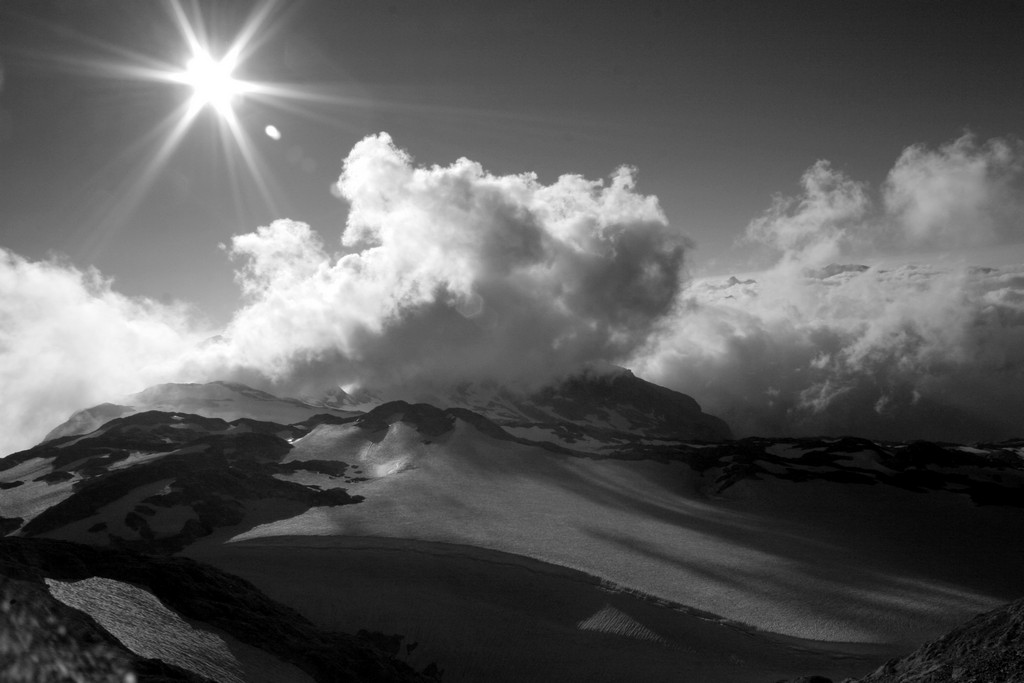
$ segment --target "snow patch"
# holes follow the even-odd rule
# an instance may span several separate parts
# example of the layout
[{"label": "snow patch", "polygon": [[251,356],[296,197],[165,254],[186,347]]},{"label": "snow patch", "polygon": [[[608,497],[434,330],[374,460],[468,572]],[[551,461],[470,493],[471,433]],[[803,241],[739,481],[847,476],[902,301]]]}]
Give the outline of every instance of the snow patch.
[{"label": "snow patch", "polygon": [[391,424],[385,437],[379,443],[369,442],[363,446],[357,458],[364,466],[369,476],[379,478],[396,474],[411,467],[413,462],[424,454],[425,449],[422,436],[414,427],[402,422],[396,422]]},{"label": "snow patch", "polygon": [[364,446],[368,437],[367,432],[354,424],[337,425],[321,424],[304,436],[292,442],[293,447],[282,462],[313,460],[350,461]]},{"label": "snow patch", "polygon": [[606,603],[602,608],[590,617],[576,623],[579,629],[606,633],[643,640],[665,643],[664,639],[628,615]]},{"label": "snow patch", "polygon": [[188,622],[145,589],[128,583],[100,577],[91,577],[77,582],[65,582],[47,578],[46,582],[52,595],[65,604],[88,614],[129,649],[141,657],[158,659],[175,665],[203,677],[226,683],[270,683],[274,681],[305,683],[312,679],[295,667],[229,636]]},{"label": "snow patch", "polygon": [[879,462],[877,454],[871,451],[860,451],[853,453],[844,453],[839,457],[844,461],[843,465],[852,465],[860,469],[871,470],[883,473],[892,473],[891,469],[883,465]]},{"label": "snow patch", "polygon": [[810,449],[793,444],[782,442],[784,443],[776,443],[772,444],[765,449],[766,453],[779,457],[789,459],[798,459],[807,453]]},{"label": "snow patch", "polygon": [[34,458],[10,469],[0,473],[0,482],[9,483],[16,481],[25,482],[16,487],[0,490],[0,517],[20,517],[26,523],[47,509],[61,502],[73,494],[72,486],[83,478],[77,474],[68,480],[54,482],[36,481],[38,477],[44,476],[53,472],[52,461],[48,459]]}]

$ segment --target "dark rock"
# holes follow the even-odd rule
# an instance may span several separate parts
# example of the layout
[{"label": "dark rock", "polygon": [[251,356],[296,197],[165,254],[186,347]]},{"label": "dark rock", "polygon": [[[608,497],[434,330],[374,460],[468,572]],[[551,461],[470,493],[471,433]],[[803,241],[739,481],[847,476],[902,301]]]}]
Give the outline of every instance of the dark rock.
[{"label": "dark rock", "polygon": [[428,437],[437,437],[451,430],[455,420],[449,411],[445,411],[426,403],[410,404],[404,401],[393,401],[381,405],[362,416],[356,419],[356,423],[362,428],[369,431],[378,431],[386,428],[393,422],[400,420],[415,427],[418,432]]},{"label": "dark rock", "polygon": [[901,683],[908,680],[917,683],[938,683],[953,680],[963,683],[991,683],[997,681],[1024,681],[1024,598],[978,616],[903,658],[891,660],[863,678],[858,679],[858,683]]},{"label": "dark rock", "polygon": [[59,470],[58,471],[54,471],[36,478],[32,481],[39,481],[49,483],[57,483],[75,478],[73,473]]},{"label": "dark rock", "polygon": [[0,516],[0,536],[6,535],[18,530],[22,525],[24,521],[23,518],[17,517],[4,517]]},{"label": "dark rock", "polygon": [[[118,642],[88,616],[58,603],[49,594],[43,582],[46,577],[72,582],[96,575],[145,587],[167,607],[188,619],[204,622],[304,670],[317,681],[359,682],[386,681],[423,681],[429,679],[365,639],[346,634],[321,631],[299,613],[267,597],[247,581],[195,561],[179,557],[149,557],[135,553],[47,539],[4,538],[0,540],[0,575],[19,582],[19,588],[35,594],[21,602],[37,603],[42,600],[63,614],[48,623],[47,632],[60,634],[59,625],[85,623],[92,627],[91,642],[105,643],[112,649],[111,660],[121,662]],[[107,678],[88,676],[55,680],[83,680],[107,682]],[[50,679],[37,677],[20,679],[0,676],[2,681],[37,681]],[[169,678],[164,680],[196,680],[196,678]],[[0,656],[0,667],[9,661]],[[164,663],[150,662],[155,667]]]}]

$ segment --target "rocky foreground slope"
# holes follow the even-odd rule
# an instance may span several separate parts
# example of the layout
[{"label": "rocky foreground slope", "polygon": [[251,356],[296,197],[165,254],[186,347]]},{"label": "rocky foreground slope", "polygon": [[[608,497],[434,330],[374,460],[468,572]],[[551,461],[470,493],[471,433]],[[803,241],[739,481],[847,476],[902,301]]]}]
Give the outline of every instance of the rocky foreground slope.
[{"label": "rocky foreground slope", "polygon": [[435,677],[418,673],[378,647],[389,637],[367,633],[360,636],[323,632],[293,610],[271,600],[246,581],[189,559],[149,557],[130,552],[41,539],[0,538],[0,679],[7,681],[123,681],[130,672],[138,681],[217,681],[221,683],[256,681],[428,681]]},{"label": "rocky foreground slope", "polygon": [[980,615],[904,657],[888,662],[873,673],[860,679],[858,683],[939,683],[945,681],[957,681],[961,683],[983,683],[1024,681],[1024,600],[1018,600],[1005,606]]},{"label": "rocky foreground slope", "polygon": [[[1024,680],[1024,600],[1017,601],[979,615],[903,657],[891,659],[870,674],[860,678],[846,678],[841,683],[946,683],[952,681],[959,683],[1015,683]],[[832,683],[832,679],[817,675],[810,675],[778,683]]]}]

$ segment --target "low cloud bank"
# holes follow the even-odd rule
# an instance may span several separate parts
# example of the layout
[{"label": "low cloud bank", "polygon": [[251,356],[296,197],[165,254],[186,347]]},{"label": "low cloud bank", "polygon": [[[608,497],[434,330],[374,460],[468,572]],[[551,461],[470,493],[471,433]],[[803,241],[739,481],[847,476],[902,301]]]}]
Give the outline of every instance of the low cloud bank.
[{"label": "low cloud bank", "polygon": [[31,262],[0,247],[0,456],[33,445],[76,410],[120,397],[179,374],[186,353],[203,338],[200,331],[188,331],[194,327],[185,309],[119,295],[97,271],[82,271],[58,261]]},{"label": "low cloud bank", "polygon": [[633,363],[651,380],[691,392],[710,411],[728,420],[736,433],[752,435],[849,434],[892,439],[922,438],[960,440],[1000,439],[1024,434],[1024,266],[999,269],[924,265],[889,268],[841,266],[858,253],[907,253],[914,248],[947,249],[1024,242],[1021,182],[1024,154],[1019,144],[996,140],[980,145],[968,136],[935,150],[913,146],[902,153],[874,199],[871,189],[819,161],[803,175],[799,197],[777,197],[767,212],[749,225],[746,237],[777,252],[777,264],[749,281],[696,281],[679,299],[676,311]]},{"label": "low cloud bank", "polygon": [[347,158],[336,188],[351,208],[341,244],[329,245],[306,224],[283,219],[233,239],[229,249],[245,302],[218,336],[194,324],[185,309],[120,295],[98,274],[54,261],[32,262],[0,249],[0,454],[31,446],[73,411],[166,381],[240,380],[284,394],[305,394],[343,384],[397,392],[424,385],[479,380],[537,385],[588,362],[626,363],[644,377],[692,395],[710,412],[724,417],[740,435],[855,434],[880,438],[997,439],[1021,434],[1024,400],[1024,266],[994,269],[944,266],[856,267],[857,255],[971,248],[1024,242],[1024,153],[1019,143],[962,138],[940,148],[908,147],[878,189],[852,179],[821,160],[805,172],[798,197],[777,197],[744,237],[777,255],[774,267],[750,280],[684,282],[684,264],[690,241],[667,222],[656,198],[637,193],[633,169],[622,167],[605,182],[568,174],[545,186],[532,174],[494,176],[466,158],[447,166],[418,166],[383,133],[358,142]]}]

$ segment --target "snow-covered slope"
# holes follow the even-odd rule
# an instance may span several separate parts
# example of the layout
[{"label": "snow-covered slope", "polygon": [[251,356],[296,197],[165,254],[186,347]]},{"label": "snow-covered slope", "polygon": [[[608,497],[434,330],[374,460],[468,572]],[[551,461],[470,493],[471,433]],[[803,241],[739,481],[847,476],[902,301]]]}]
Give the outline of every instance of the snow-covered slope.
[{"label": "snow-covered slope", "polygon": [[[614,583],[772,632],[822,640],[907,644],[939,633],[971,614],[1024,594],[1024,554],[1013,551],[1024,531],[1024,443],[955,445],[878,443],[855,439],[710,440],[718,426],[689,399],[624,374],[568,382],[526,400],[496,390],[487,415],[467,408],[483,401],[481,390],[466,391],[460,408],[395,401],[356,415],[329,413],[287,424],[156,411],[121,416],[86,434],[59,437],[0,461],[0,521],[8,532],[160,551],[216,546],[225,542],[324,536],[370,536],[447,542],[503,551],[585,571]],[[232,393],[231,405],[288,406],[303,412],[310,406],[227,385],[203,385]],[[145,400],[193,400],[196,389],[184,389],[184,399],[165,385]]]},{"label": "snow-covered slope", "polygon": [[[912,642],[1024,591],[1024,555],[1003,556],[1024,528],[1024,509],[1007,504],[1021,486],[1021,465],[1006,448],[965,459],[963,467],[852,449],[848,443],[788,442],[740,442],[706,447],[661,446],[647,450],[643,459],[599,458],[555,452],[516,440],[491,436],[457,414],[414,407],[417,414],[395,411],[370,428],[374,412],[350,425],[324,426],[297,442],[286,459],[316,458],[343,462],[359,470],[345,489],[365,500],[343,508],[313,508],[299,516],[262,525],[234,538],[239,541],[278,536],[333,535],[387,536],[465,544],[511,552],[583,570],[630,587],[775,632],[829,641]],[[439,432],[440,417],[447,415],[451,427]]]}]

